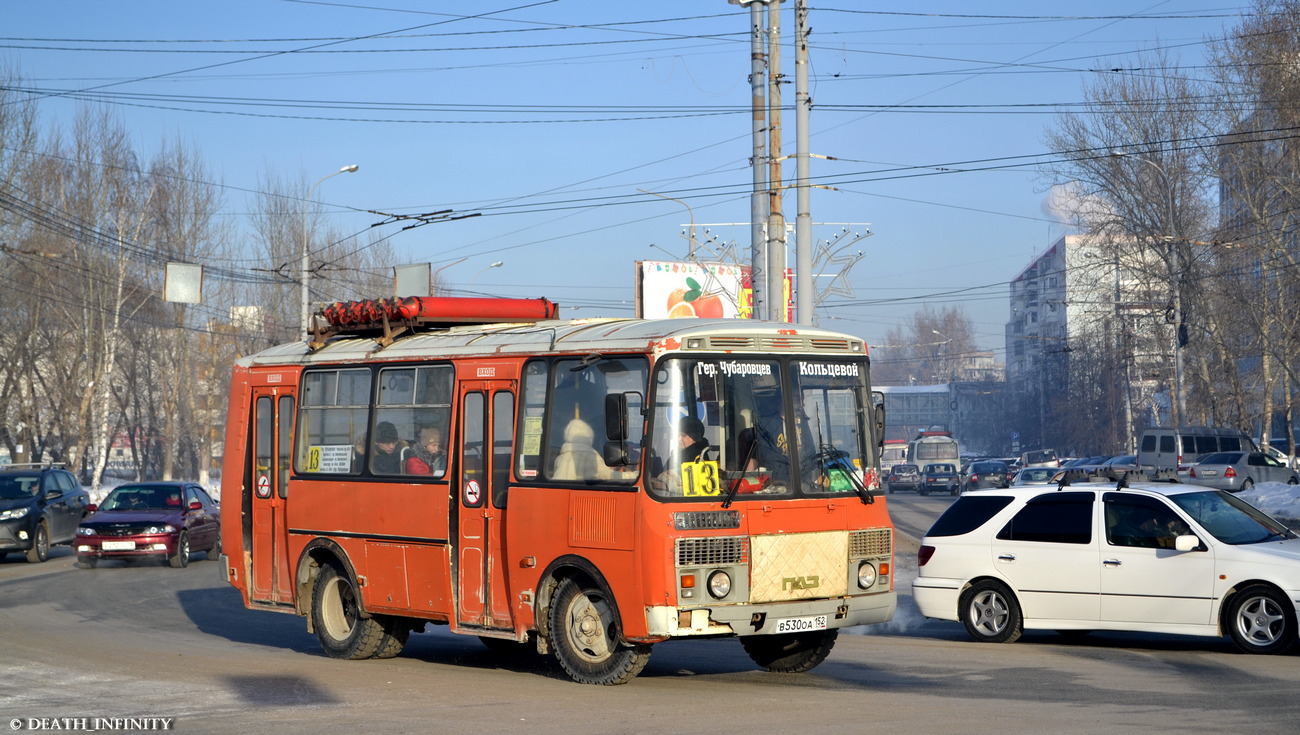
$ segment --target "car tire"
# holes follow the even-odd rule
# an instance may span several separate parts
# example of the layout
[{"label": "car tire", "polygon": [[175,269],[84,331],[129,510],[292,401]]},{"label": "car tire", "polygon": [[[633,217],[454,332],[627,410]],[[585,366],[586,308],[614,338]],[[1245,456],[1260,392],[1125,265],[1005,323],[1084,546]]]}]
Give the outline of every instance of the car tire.
[{"label": "car tire", "polygon": [[383,635],[378,649],[371,658],[380,659],[386,659],[395,657],[399,655],[408,639],[411,631],[411,625],[404,619],[387,616],[375,616],[383,631]]},{"label": "car tire", "polygon": [[209,560],[215,561],[219,559],[222,546],[219,532],[212,547],[206,551],[206,558]]},{"label": "car tire", "polygon": [[1289,479],[1287,484],[1291,485],[1295,485],[1300,484],[1300,478],[1293,475]]},{"label": "car tire", "polygon": [[757,665],[769,671],[780,673],[803,673],[812,669],[827,658],[837,639],[839,630],[827,630],[799,633],[752,636],[741,636],[740,641],[745,651]]},{"label": "car tire", "polygon": [[1247,587],[1236,594],[1226,609],[1223,624],[1238,649],[1251,654],[1281,654],[1293,649],[1297,639],[1297,624],[1294,608],[1289,599],[1271,586],[1256,584]]},{"label": "car tire", "polygon": [[358,588],[348,575],[329,564],[321,567],[314,585],[311,604],[312,627],[322,647],[329,656],[340,659],[357,660],[371,658],[384,647],[389,634],[378,619],[362,617]]},{"label": "car tire", "polygon": [[639,674],[647,664],[651,651],[648,644],[624,644],[618,631],[618,616],[614,601],[596,584],[569,577],[560,582],[550,603],[548,624],[551,649],[560,665],[574,681],[587,684],[612,685],[625,683]]},{"label": "car tire", "polygon": [[962,593],[959,599],[959,616],[970,637],[978,642],[1009,643],[1018,639],[1023,631],[1023,617],[1017,600],[1008,588],[1000,582],[986,579],[976,583]]},{"label": "car tire", "polygon": [[46,521],[43,520],[36,525],[32,546],[26,553],[26,558],[29,563],[41,563],[48,559],[50,548],[50,535],[48,525]]},{"label": "car tire", "polygon": [[1242,483],[1239,492],[1246,492],[1254,488],[1254,481],[1250,478],[1246,478]]},{"label": "car tire", "polygon": [[168,557],[168,563],[173,568],[184,568],[188,566],[190,554],[190,547],[189,536],[187,532],[181,531],[177,539],[175,553]]}]

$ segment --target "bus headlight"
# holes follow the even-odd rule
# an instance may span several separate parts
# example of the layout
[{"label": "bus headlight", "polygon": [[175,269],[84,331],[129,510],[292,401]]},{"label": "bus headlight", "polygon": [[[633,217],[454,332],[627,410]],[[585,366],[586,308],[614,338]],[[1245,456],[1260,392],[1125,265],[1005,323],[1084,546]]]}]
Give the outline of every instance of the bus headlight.
[{"label": "bus headlight", "polygon": [[864,561],[859,564],[857,576],[858,586],[862,589],[867,589],[874,585],[877,578],[877,571],[875,566],[869,561]]},{"label": "bus headlight", "polygon": [[732,582],[728,573],[724,571],[718,570],[709,575],[707,585],[710,595],[717,599],[723,599],[730,593],[732,586]]}]

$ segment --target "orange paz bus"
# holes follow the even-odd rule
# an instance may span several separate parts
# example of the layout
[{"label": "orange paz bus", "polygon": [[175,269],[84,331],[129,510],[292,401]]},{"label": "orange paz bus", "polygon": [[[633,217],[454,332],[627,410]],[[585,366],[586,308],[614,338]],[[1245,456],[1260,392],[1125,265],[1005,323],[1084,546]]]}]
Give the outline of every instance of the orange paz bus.
[{"label": "orange paz bus", "polygon": [[309,341],[282,345],[239,360],[233,371],[223,469],[223,573],[251,608],[303,615],[328,655],[349,660],[397,656],[410,634],[434,622],[494,646],[528,643],[549,654],[579,683],[618,684],[634,678],[646,664],[653,643],[676,638],[737,636],[755,663],[771,671],[805,672],[825,660],[841,628],[889,621],[894,613],[893,528],[879,484],[878,452],[884,419],[883,401],[869,390],[869,359],[863,340],[817,328],[729,319],[555,319],[558,307],[546,300],[410,298],[334,304],[323,312],[329,324]]}]

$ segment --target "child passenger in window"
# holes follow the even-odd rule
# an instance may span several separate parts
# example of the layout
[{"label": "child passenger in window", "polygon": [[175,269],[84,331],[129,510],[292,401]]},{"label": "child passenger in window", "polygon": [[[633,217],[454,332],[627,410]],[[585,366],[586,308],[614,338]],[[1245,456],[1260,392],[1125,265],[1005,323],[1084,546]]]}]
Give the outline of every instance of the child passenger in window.
[{"label": "child passenger in window", "polygon": [[418,439],[415,445],[411,447],[411,452],[405,462],[404,470],[406,474],[416,474],[441,476],[446,471],[446,452],[443,446],[443,433],[440,427],[428,426],[420,428]]}]

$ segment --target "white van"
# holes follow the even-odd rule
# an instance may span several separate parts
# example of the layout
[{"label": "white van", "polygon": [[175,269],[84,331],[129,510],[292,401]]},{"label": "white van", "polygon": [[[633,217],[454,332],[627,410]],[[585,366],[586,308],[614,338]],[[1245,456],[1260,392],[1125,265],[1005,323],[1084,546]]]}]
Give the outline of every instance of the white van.
[{"label": "white van", "polygon": [[1040,449],[1026,452],[1021,455],[1020,462],[1021,468],[1040,467],[1058,467],[1060,463],[1056,453],[1053,449]]},{"label": "white van", "polygon": [[1238,430],[1224,427],[1181,426],[1177,427],[1152,427],[1143,430],[1138,447],[1137,464],[1142,471],[1150,476],[1164,476],[1171,479],[1175,475],[1186,478],[1189,465],[1196,463],[1202,455],[1223,451],[1257,451],[1255,443],[1244,433]]}]

